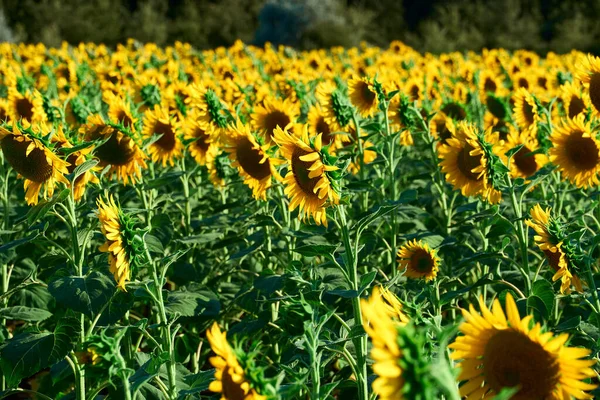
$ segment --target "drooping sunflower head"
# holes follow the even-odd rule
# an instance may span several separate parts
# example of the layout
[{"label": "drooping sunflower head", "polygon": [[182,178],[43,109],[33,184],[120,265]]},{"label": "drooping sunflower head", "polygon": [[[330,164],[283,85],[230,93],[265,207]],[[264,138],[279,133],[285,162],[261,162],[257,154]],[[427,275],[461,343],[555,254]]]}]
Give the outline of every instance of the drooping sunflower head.
[{"label": "drooping sunflower head", "polygon": [[514,95],[513,99],[514,105],[513,112],[514,120],[520,128],[524,130],[534,128],[539,119],[538,108],[535,99],[531,93],[526,88],[519,88]]},{"label": "drooping sunflower head", "polygon": [[323,148],[322,135],[317,135],[313,140],[309,139],[307,129],[305,126],[302,136],[298,137],[280,128],[275,129],[274,141],[279,145],[281,153],[288,163],[288,172],[284,179],[285,192],[290,201],[289,207],[292,212],[298,207],[300,211],[299,218],[304,219],[312,217],[316,223],[327,226],[326,207],[330,204],[335,204],[339,203],[338,168],[334,165],[335,161]]},{"label": "drooping sunflower head", "polygon": [[254,199],[266,199],[266,190],[271,187],[272,178],[279,178],[278,174],[275,168],[275,160],[269,157],[269,145],[260,145],[252,133],[249,126],[244,124],[238,120],[223,137],[224,150],[228,153],[233,167],[236,167],[243,178],[245,184],[249,186],[253,193]]},{"label": "drooping sunflower head", "polygon": [[532,176],[542,167],[548,162],[547,156],[539,151],[539,145],[536,138],[532,136],[530,131],[522,131],[520,132],[511,125],[509,129],[509,133],[505,142],[503,152],[504,154],[514,148],[522,146],[512,157],[510,164],[511,175],[514,177],[521,177],[526,179]]},{"label": "drooping sunflower head", "polygon": [[270,99],[268,98],[264,100],[263,105],[256,107],[251,117],[253,128],[262,133],[265,143],[269,144],[273,143],[275,130],[278,128],[283,129],[296,123],[299,113],[296,105],[286,100]]},{"label": "drooping sunflower head", "polygon": [[316,96],[329,124],[336,127],[335,131],[341,131],[352,122],[353,109],[352,104],[342,89],[337,87],[332,81],[323,81],[317,87],[316,92]]},{"label": "drooping sunflower head", "polygon": [[64,175],[69,173],[68,168],[69,163],[57,156],[55,146],[47,139],[51,131],[43,124],[24,128],[18,123],[14,123],[11,131],[0,127],[0,146],[6,159],[11,166],[24,180],[25,197],[28,205],[34,205],[38,203],[40,190],[45,198],[52,197],[57,183],[70,184]]},{"label": "drooping sunflower head", "polygon": [[205,165],[210,148],[215,146],[218,138],[212,125],[203,124],[199,119],[197,112],[190,112],[186,117],[184,123],[184,140],[191,155],[199,165]]},{"label": "drooping sunflower head", "polygon": [[493,204],[498,203],[501,198],[501,193],[497,188],[500,178],[498,174],[505,172],[496,170],[501,163],[495,153],[495,147],[498,141],[494,134],[488,129],[485,134],[479,132],[475,126],[465,122],[461,122],[457,126],[453,137],[446,140],[446,145],[438,146],[438,155],[441,160],[440,165],[448,181],[465,196],[480,196],[485,200]]},{"label": "drooping sunflower head", "polygon": [[480,296],[479,303],[481,314],[471,304],[468,311],[463,309],[464,321],[459,328],[461,334],[449,347],[452,351],[451,358],[460,361],[458,366],[461,370],[458,380],[462,383],[459,394],[464,397],[482,399],[492,398],[505,388],[518,388],[518,392],[511,398],[520,400],[531,399],[546,399],[593,398],[586,392],[597,387],[583,381],[596,375],[590,367],[595,364],[595,360],[583,359],[591,353],[587,349],[564,346],[569,337],[567,333],[556,336],[549,332],[545,333],[539,323],[532,324],[532,314],[521,319],[515,302],[511,294],[507,292],[505,310],[496,298],[490,310]]},{"label": "drooping sunflower head", "polygon": [[379,102],[378,99],[378,93],[371,79],[364,77],[356,77],[349,80],[348,85],[348,90],[350,101],[357,109],[361,116],[366,117],[370,117],[377,111]]},{"label": "drooping sunflower head", "polygon": [[266,397],[258,393],[256,388],[248,378],[235,353],[227,340],[226,333],[221,331],[216,321],[206,333],[207,337],[212,350],[217,355],[210,358],[210,362],[215,369],[215,380],[211,382],[208,389],[213,392],[222,394],[221,399],[244,400],[266,400]]},{"label": "drooping sunflower head", "polygon": [[189,88],[189,96],[184,102],[192,108],[196,108],[198,112],[198,122],[204,125],[209,124],[213,126],[216,131],[220,134],[222,130],[227,128],[228,122],[227,109],[226,104],[222,101],[214,90],[201,84],[192,84]]},{"label": "drooping sunflower head", "polygon": [[183,145],[180,139],[181,131],[180,125],[174,118],[169,116],[168,109],[157,106],[152,110],[145,111],[144,120],[143,135],[147,138],[151,138],[156,134],[161,136],[149,146],[149,152],[153,162],[161,162],[163,167],[168,163],[173,167],[175,159],[181,157],[183,149]]},{"label": "drooping sunflower head", "polygon": [[215,146],[211,146],[206,154],[206,164],[209,174],[209,178],[213,185],[219,188],[225,187],[227,178],[228,178],[230,168],[228,154],[222,151],[221,147]]},{"label": "drooping sunflower head", "polygon": [[551,138],[552,146],[549,151],[549,157],[551,162],[557,166],[563,177],[578,187],[587,187],[599,185],[598,174],[600,170],[600,143],[591,130],[590,123],[585,123],[583,114],[579,114],[575,119],[570,119],[564,120],[562,124],[554,129]]},{"label": "drooping sunflower head", "polygon": [[94,154],[99,160],[99,167],[105,167],[110,166],[107,176],[117,175],[117,179],[121,180],[126,184],[136,178],[141,178],[141,173],[142,169],[147,167],[145,160],[147,156],[143,152],[137,144],[129,135],[129,133],[125,133],[106,123],[99,114],[94,114],[89,117],[87,123],[80,127],[80,131],[84,136],[87,141],[97,141],[102,142],[95,149]]},{"label": "drooping sunflower head", "polygon": [[41,94],[36,90],[30,90],[23,93],[19,92],[16,88],[10,88],[8,92],[8,115],[12,121],[26,121],[30,123],[39,123],[47,121],[47,116],[44,110],[44,102]]},{"label": "drooping sunflower head", "polygon": [[415,279],[422,278],[428,281],[435,279],[438,273],[440,261],[435,251],[431,249],[427,243],[414,239],[401,247],[397,253],[397,257],[399,265],[398,269],[405,271],[404,276]]},{"label": "drooping sunflower head", "polygon": [[131,280],[133,273],[134,275],[142,260],[143,245],[139,230],[136,229],[136,220],[123,212],[115,202],[114,198],[111,196],[105,200],[100,197],[97,199],[98,215],[102,232],[105,238],[105,243],[101,246],[99,250],[108,254],[110,272],[112,273],[119,289],[126,291],[126,283]]},{"label": "drooping sunflower head", "polygon": [[560,221],[552,217],[550,208],[542,209],[541,204],[536,204],[530,211],[531,219],[525,220],[526,225],[532,228],[535,232],[534,240],[539,249],[542,250],[550,266],[554,272],[553,281],[561,280],[561,293],[569,294],[572,286],[578,291],[582,293],[583,289],[581,281],[574,271],[574,266],[571,261],[573,254],[573,248],[569,245],[563,245],[566,235]]},{"label": "drooping sunflower head", "polygon": [[591,103],[597,116],[600,116],[600,58],[592,55],[588,55],[587,58],[581,60],[581,62],[577,67],[577,73],[576,77],[584,86],[587,90]]}]

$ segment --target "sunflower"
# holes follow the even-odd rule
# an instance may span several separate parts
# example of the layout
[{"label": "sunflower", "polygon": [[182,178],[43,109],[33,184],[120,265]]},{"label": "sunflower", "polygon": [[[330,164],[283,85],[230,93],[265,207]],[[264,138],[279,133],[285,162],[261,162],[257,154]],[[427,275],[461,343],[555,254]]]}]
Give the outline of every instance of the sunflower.
[{"label": "sunflower", "polygon": [[533,316],[529,315],[521,319],[515,302],[511,294],[507,292],[505,312],[497,298],[490,310],[485,304],[481,296],[479,300],[480,315],[471,304],[468,311],[462,310],[465,320],[459,328],[462,333],[449,347],[452,351],[450,358],[461,361],[458,365],[461,370],[458,380],[463,382],[460,391],[461,396],[471,399],[491,399],[504,388],[518,388],[518,392],[511,398],[516,399],[585,399],[593,397],[585,392],[593,389],[597,386],[585,383],[584,379],[596,376],[590,367],[595,364],[595,360],[581,359],[592,353],[587,349],[564,346],[569,337],[566,333],[554,337],[550,332],[543,333],[542,327],[538,322],[530,328]]},{"label": "sunflower", "polygon": [[455,125],[454,121],[443,113],[439,111],[431,120],[430,127],[430,131],[434,138],[438,139],[438,146],[447,144],[447,140],[451,138],[454,134],[455,130]]},{"label": "sunflower", "polygon": [[489,147],[498,141],[489,129],[484,135],[478,135],[474,126],[465,122],[458,123],[453,138],[447,139],[446,144],[438,147],[438,155],[441,160],[440,166],[448,181],[465,196],[479,196],[493,204],[498,203],[501,198],[501,192],[494,187],[490,178],[490,158],[494,156]]},{"label": "sunflower", "polygon": [[524,88],[520,88],[513,96],[514,105],[513,112],[514,120],[520,128],[524,130],[534,128],[539,120],[537,104],[533,95]]},{"label": "sunflower", "polygon": [[108,125],[99,114],[94,114],[89,117],[86,124],[81,126],[80,131],[85,137],[87,141],[91,141],[100,140],[105,142],[95,148],[94,154],[99,160],[99,166],[104,168],[109,166],[108,176],[116,174],[118,179],[122,180],[126,184],[136,178],[141,178],[141,169],[147,167],[145,160],[147,157],[130,136]]},{"label": "sunflower", "polygon": [[317,224],[327,225],[326,209],[327,203],[338,204],[339,198],[337,186],[330,173],[339,170],[336,166],[330,164],[329,156],[323,152],[321,134],[317,135],[313,141],[309,140],[306,126],[301,137],[292,136],[287,130],[276,128],[274,139],[279,146],[282,153],[289,165],[287,174],[284,178],[285,192],[290,200],[290,212],[299,207],[300,213],[299,218],[304,219],[312,217]]},{"label": "sunflower", "polygon": [[291,124],[295,124],[299,113],[296,106],[287,100],[269,99],[267,97],[261,106],[257,106],[251,116],[253,128],[261,133],[265,139],[265,143],[270,144],[273,142],[275,131],[278,127],[282,129],[287,127]]},{"label": "sunflower", "polygon": [[38,203],[39,194],[42,189],[44,198],[52,198],[57,183],[61,182],[68,186],[69,182],[64,175],[69,173],[68,168],[69,163],[57,156],[54,148],[41,138],[51,134],[44,124],[38,127],[41,132],[35,131],[30,127],[22,131],[16,122],[10,131],[0,127],[0,146],[5,158],[15,171],[25,180],[24,184],[25,196],[28,205],[34,205]]},{"label": "sunflower", "polygon": [[590,97],[588,93],[583,93],[579,87],[571,82],[566,82],[561,88],[561,97],[566,116],[571,119],[582,113],[586,113],[591,103]]},{"label": "sunflower", "polygon": [[180,139],[180,124],[174,118],[170,117],[167,109],[156,105],[153,110],[146,111],[144,115],[144,121],[143,134],[146,138],[150,138],[154,135],[161,135],[159,139],[150,144],[148,151],[149,152],[153,162],[161,162],[164,168],[168,162],[172,167],[174,164],[174,159],[181,157],[183,149],[183,145]]},{"label": "sunflower", "polygon": [[363,326],[372,341],[371,357],[374,361],[373,370],[378,377],[372,383],[373,391],[383,400],[401,399],[404,385],[403,371],[399,362],[402,356],[401,348],[398,343],[398,328],[408,323],[408,319],[402,311],[400,302],[386,289],[376,286],[369,299],[361,299],[361,309],[364,316]]},{"label": "sunflower", "polygon": [[98,212],[98,216],[101,226],[101,230],[106,240],[99,250],[108,254],[110,272],[112,273],[119,289],[126,291],[125,285],[131,278],[133,269],[137,267],[139,263],[137,254],[141,253],[136,248],[137,232],[133,230],[135,221],[121,211],[111,196],[106,199],[106,203],[100,196],[97,200]]},{"label": "sunflower", "polygon": [[369,78],[363,77],[356,77],[349,80],[348,85],[348,92],[351,103],[355,106],[362,117],[370,117],[377,111],[379,102],[378,101],[378,96],[373,83]]},{"label": "sunflower", "polygon": [[322,134],[323,145],[328,146],[331,153],[342,146],[342,140],[341,136],[335,133],[335,127],[330,124],[327,120],[325,114],[318,104],[310,109],[308,116],[308,126],[309,136],[312,137]]},{"label": "sunflower", "polygon": [[266,199],[266,190],[270,188],[273,176],[277,179],[279,176],[275,168],[274,161],[269,157],[268,152],[270,146],[266,145],[261,146],[250,131],[250,127],[238,120],[231,128],[223,138],[224,150],[228,153],[233,167],[237,167],[239,173],[243,178],[245,184],[249,186],[253,193],[254,199]]},{"label": "sunflower", "polygon": [[205,165],[210,148],[215,146],[216,136],[214,128],[210,125],[206,125],[198,122],[197,113],[195,110],[187,114],[184,124],[184,140],[187,144],[187,148],[191,155],[199,165]]},{"label": "sunflower", "polygon": [[351,123],[353,114],[353,107],[349,100],[341,89],[339,89],[332,81],[323,81],[316,87],[316,98],[324,113],[327,121],[332,127],[333,125],[335,131],[342,131]]},{"label": "sunflower", "polygon": [[553,164],[557,165],[559,170],[564,176],[568,180],[579,188],[584,187],[595,186],[599,184],[598,175],[597,175],[600,170],[600,143],[591,130],[590,123],[584,123],[585,115],[581,114],[574,119],[564,120],[561,126],[555,128],[550,139],[553,145],[549,151],[550,160]]},{"label": "sunflower", "polygon": [[579,65],[576,77],[584,86],[587,90],[590,100],[595,110],[596,116],[600,116],[600,58],[588,54],[587,58],[583,59]]},{"label": "sunflower", "polygon": [[8,115],[12,121],[18,121],[23,120],[32,123],[47,122],[47,117],[43,105],[42,95],[36,90],[22,94],[15,88],[10,88],[8,92]]},{"label": "sunflower", "polygon": [[227,156],[218,146],[211,146],[208,150],[206,154],[206,166],[208,170],[209,174],[209,178],[213,185],[219,188],[223,188],[226,184],[227,172],[227,162],[225,161]]},{"label": "sunflower", "polygon": [[514,177],[520,177],[526,179],[532,176],[542,167],[547,164],[548,160],[547,156],[543,153],[539,153],[539,146],[536,138],[532,136],[529,131],[525,131],[519,132],[511,125],[509,129],[509,133],[504,144],[504,149],[503,154],[514,148],[522,145],[521,149],[516,152],[512,157],[510,164],[511,175]]},{"label": "sunflower", "polygon": [[[353,121],[344,129],[349,135],[341,137],[342,145],[347,147],[355,145],[357,150],[359,145],[358,140],[359,140],[356,129]],[[362,164],[366,165],[372,163],[377,157],[377,152],[370,149],[375,146],[370,141],[360,138],[360,144],[363,150],[363,157]],[[355,175],[359,173],[361,167],[361,163],[359,159],[354,159],[348,166],[348,171]],[[359,155],[358,150],[353,153],[357,156]]]},{"label": "sunflower", "polygon": [[219,136],[222,132],[222,130],[226,129],[228,124],[228,120],[226,112],[227,108],[225,104],[219,98],[214,90],[201,84],[192,84],[189,88],[189,97],[185,99],[185,104],[192,108],[196,108],[198,112],[198,122],[204,126],[212,125]]},{"label": "sunflower", "polygon": [[211,382],[208,388],[211,392],[221,393],[221,400],[266,400],[266,396],[260,395],[248,379],[244,370],[240,364],[236,355],[226,339],[226,332],[221,331],[216,321],[206,333],[211,348],[216,355],[210,358],[210,363],[216,369],[215,374],[215,380]]},{"label": "sunflower", "polygon": [[404,270],[404,276],[415,279],[423,278],[427,281],[435,279],[438,273],[440,260],[435,251],[431,249],[427,243],[415,239],[407,243],[400,248],[397,254],[397,257],[399,265],[399,270]]},{"label": "sunflower", "polygon": [[136,132],[136,124],[138,119],[134,117],[131,108],[126,100],[120,96],[115,95],[110,92],[105,92],[104,94],[105,102],[109,105],[108,116],[110,121],[115,124],[121,124],[124,128],[128,129],[132,132]]},{"label": "sunflower", "polygon": [[563,248],[563,241],[556,236],[561,230],[559,223],[550,216],[551,208],[545,210],[537,203],[530,211],[531,219],[525,220],[526,225],[532,228],[535,232],[534,240],[539,249],[543,251],[551,268],[555,271],[553,281],[561,280],[561,293],[570,293],[571,289],[571,285],[574,285],[577,291],[582,292],[583,290],[581,280],[570,271],[568,258]]}]

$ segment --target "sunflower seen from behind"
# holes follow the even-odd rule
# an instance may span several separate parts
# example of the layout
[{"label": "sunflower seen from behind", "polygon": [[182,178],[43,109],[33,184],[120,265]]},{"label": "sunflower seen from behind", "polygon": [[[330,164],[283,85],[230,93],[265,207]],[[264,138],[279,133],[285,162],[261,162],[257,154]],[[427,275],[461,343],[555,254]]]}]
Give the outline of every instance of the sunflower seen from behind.
[{"label": "sunflower seen from behind", "polygon": [[206,333],[211,349],[216,355],[210,358],[210,363],[215,369],[215,379],[210,384],[208,388],[212,392],[221,394],[220,400],[266,400],[266,396],[261,395],[250,381],[239,361],[234,351],[227,340],[226,333],[221,331],[216,321]]},{"label": "sunflower seen from behind", "polygon": [[327,225],[326,207],[339,203],[339,190],[337,180],[337,173],[338,169],[334,164],[333,158],[324,152],[321,133],[312,140],[309,139],[307,130],[305,126],[302,135],[298,137],[280,128],[276,128],[274,139],[280,149],[281,153],[288,163],[288,172],[284,178],[285,192],[290,201],[289,208],[293,212],[297,207],[300,211],[299,218],[304,219],[313,218],[318,225]]},{"label": "sunflower seen from behind", "polygon": [[592,131],[590,123],[585,121],[585,116],[581,114],[574,119],[569,119],[563,120],[560,126],[556,126],[550,138],[552,145],[549,151],[549,157],[551,162],[556,165],[561,173],[562,177],[579,188],[585,188],[593,186],[597,186],[600,182],[598,178],[598,173],[600,170],[600,142]]},{"label": "sunflower seen from behind", "polygon": [[181,126],[179,122],[169,115],[168,109],[165,107],[156,106],[152,109],[145,112],[144,117],[143,136],[147,139],[151,138],[155,135],[161,136],[149,145],[148,150],[153,162],[161,163],[164,168],[168,162],[172,167],[176,159],[182,157],[183,145],[180,139],[181,131]]},{"label": "sunflower seen from behind", "polygon": [[223,135],[223,149],[227,152],[232,163],[232,167],[236,167],[245,184],[251,189],[255,199],[266,200],[266,191],[270,188],[273,179],[281,179],[275,168],[276,159],[269,157],[270,145],[260,145],[252,133],[249,125],[244,125],[239,119],[235,125],[231,125],[230,129]]},{"label": "sunflower seen from behind", "polygon": [[517,393],[511,398],[518,400],[543,399],[592,399],[588,392],[597,386],[583,381],[596,375],[591,368],[597,361],[585,359],[591,352],[587,349],[564,346],[570,336],[565,333],[555,336],[550,332],[545,332],[539,323],[532,323],[533,316],[529,315],[521,319],[517,306],[511,294],[507,292],[504,310],[497,298],[489,309],[481,296],[479,300],[480,314],[471,303],[468,310],[462,310],[465,321],[458,327],[461,333],[449,347],[452,351],[450,358],[461,361],[458,365],[461,371],[458,380],[462,383],[460,387],[461,396],[476,399],[491,399],[504,388],[517,388]]},{"label": "sunflower seen from behind", "polygon": [[102,252],[108,253],[109,269],[113,275],[119,289],[126,291],[126,283],[131,280],[133,274],[140,264],[143,244],[139,231],[136,228],[136,220],[123,212],[120,207],[116,204],[114,199],[111,195],[104,200],[100,196],[97,200],[98,216],[102,233],[105,238],[105,243],[98,249]]},{"label": "sunflower seen from behind", "polygon": [[550,266],[555,272],[552,281],[561,280],[560,292],[568,295],[571,291],[571,286],[574,286],[578,292],[583,292],[582,283],[578,276],[573,273],[568,253],[569,247],[564,245],[564,241],[562,237],[566,236],[559,221],[551,216],[551,208],[544,209],[537,203],[530,211],[530,219],[525,220],[525,224],[533,229],[535,232],[534,240],[539,249],[543,252]]},{"label": "sunflower seen from behind", "polygon": [[25,198],[28,205],[37,205],[41,191],[44,198],[51,198],[58,183],[70,184],[65,175],[69,173],[68,169],[69,163],[58,156],[54,145],[50,142],[49,137],[51,133],[50,129],[44,124],[33,126],[29,126],[25,128],[18,123],[14,123],[11,130],[0,127],[0,147],[3,151],[4,157],[15,171],[24,179]]}]

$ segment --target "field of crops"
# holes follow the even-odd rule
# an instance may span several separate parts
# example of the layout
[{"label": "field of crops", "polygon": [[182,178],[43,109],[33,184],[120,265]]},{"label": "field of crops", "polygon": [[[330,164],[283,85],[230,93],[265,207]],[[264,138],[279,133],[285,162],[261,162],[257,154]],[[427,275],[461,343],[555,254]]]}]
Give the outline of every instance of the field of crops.
[{"label": "field of crops", "polygon": [[600,349],[600,191],[600,59],[577,52],[542,57],[527,51],[488,50],[481,53],[421,54],[397,41],[387,49],[368,47],[301,52],[288,48],[235,46],[200,52],[181,42],[166,48],[131,41],[114,49],[92,44],[46,48],[41,45],[0,45],[0,218],[0,399],[212,399],[241,400],[284,399],[585,399],[599,396],[597,355]]}]

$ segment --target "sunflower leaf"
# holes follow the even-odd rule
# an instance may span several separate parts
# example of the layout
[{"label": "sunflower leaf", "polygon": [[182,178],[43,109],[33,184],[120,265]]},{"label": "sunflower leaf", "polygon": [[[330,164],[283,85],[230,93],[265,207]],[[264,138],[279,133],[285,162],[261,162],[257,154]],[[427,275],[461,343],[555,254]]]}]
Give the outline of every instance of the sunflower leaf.
[{"label": "sunflower leaf", "polygon": [[37,308],[26,307],[22,306],[15,306],[11,307],[0,309],[0,319],[17,320],[25,321],[30,322],[36,322],[45,320],[51,317],[53,315],[49,311]]},{"label": "sunflower leaf", "polygon": [[48,285],[49,291],[59,304],[91,317],[101,309],[110,300],[115,290],[115,285],[112,279],[106,275],[95,271],[85,277],[70,276],[57,279]]}]

